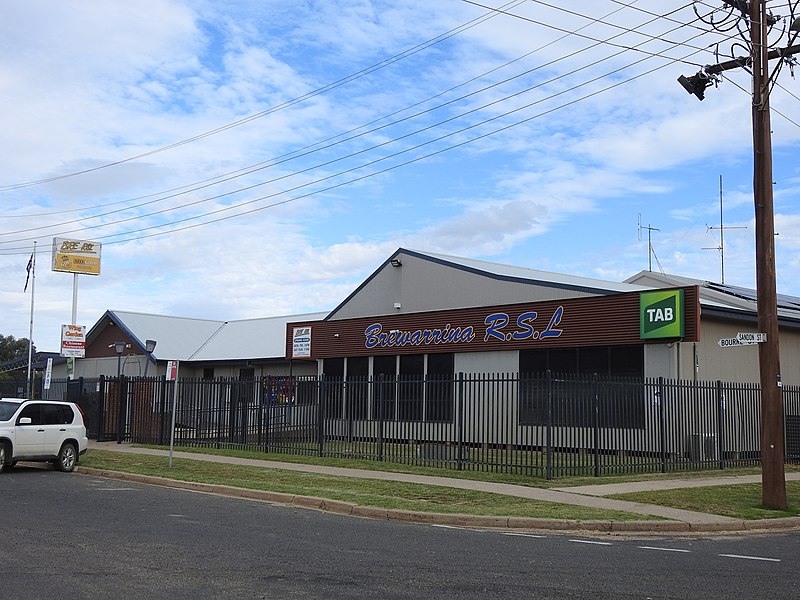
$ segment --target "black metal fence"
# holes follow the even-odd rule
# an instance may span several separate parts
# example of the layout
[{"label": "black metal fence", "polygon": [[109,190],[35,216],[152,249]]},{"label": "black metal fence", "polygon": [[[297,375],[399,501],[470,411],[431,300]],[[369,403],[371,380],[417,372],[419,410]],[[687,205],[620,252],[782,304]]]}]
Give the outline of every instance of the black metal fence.
[{"label": "black metal fence", "polygon": [[[174,443],[183,446],[248,449],[270,452],[395,462],[443,468],[525,474],[544,477],[659,471],[663,472],[756,465],[760,460],[760,397],[758,384],[652,379],[632,379],[566,376],[549,373],[535,376],[512,374],[460,374],[448,377],[368,379],[266,377],[259,379],[180,379],[177,383],[155,378],[109,378],[53,381],[49,389],[38,391],[42,398],[68,398],[82,405],[90,437],[100,440],[169,445],[174,426]],[[800,462],[800,386],[784,386],[786,462]]]}]

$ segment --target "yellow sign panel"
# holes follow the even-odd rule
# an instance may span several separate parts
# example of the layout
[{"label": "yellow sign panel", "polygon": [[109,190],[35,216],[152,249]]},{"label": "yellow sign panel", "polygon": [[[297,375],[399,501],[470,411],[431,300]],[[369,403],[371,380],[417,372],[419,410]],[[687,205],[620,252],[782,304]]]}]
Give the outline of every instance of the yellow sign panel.
[{"label": "yellow sign panel", "polygon": [[56,271],[95,275],[100,275],[101,253],[101,244],[97,242],[59,238],[53,238],[52,270]]}]

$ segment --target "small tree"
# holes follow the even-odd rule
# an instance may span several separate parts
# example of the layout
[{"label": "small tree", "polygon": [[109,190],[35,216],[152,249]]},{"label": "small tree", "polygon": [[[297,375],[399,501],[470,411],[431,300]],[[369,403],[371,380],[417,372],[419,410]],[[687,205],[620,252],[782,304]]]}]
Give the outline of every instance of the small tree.
[{"label": "small tree", "polygon": [[[27,357],[29,341],[26,337],[17,339],[13,336],[5,336],[0,333],[0,365],[9,361],[18,360]],[[12,374],[16,370],[4,373],[0,373],[0,378],[5,379],[14,379]],[[31,352],[36,353],[35,346]]]}]

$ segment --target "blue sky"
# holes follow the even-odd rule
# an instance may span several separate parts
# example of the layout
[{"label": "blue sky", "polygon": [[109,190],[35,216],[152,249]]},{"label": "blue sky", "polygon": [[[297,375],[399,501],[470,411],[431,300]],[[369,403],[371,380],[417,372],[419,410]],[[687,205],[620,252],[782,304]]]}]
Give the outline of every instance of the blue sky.
[{"label": "blue sky", "polygon": [[[102,242],[102,275],[78,277],[77,323],[91,327],[106,309],[228,320],[332,309],[399,246],[558,272],[619,281],[651,266],[656,271],[720,281],[720,176],[723,186],[725,282],[755,287],[749,73],[729,70],[702,102],[685,92],[676,78],[744,52],[734,16],[701,2],[575,0],[555,3],[523,1],[485,3],[501,11],[460,0],[339,1],[141,0],[135,3],[27,0],[0,4],[0,91],[4,100],[0,154],[0,270],[0,334],[28,337],[31,293],[23,293],[28,256],[37,242],[34,342],[42,350],[58,350],[61,324],[71,322],[73,277],[49,270],[54,236]],[[799,295],[800,222],[797,150],[800,143],[800,88],[786,65],[772,94],[778,292]],[[722,34],[700,20],[695,10],[727,26]],[[786,45],[783,18],[772,33],[775,44]],[[775,15],[789,16],[788,3],[770,2]],[[641,226],[652,226],[653,255]]]}]

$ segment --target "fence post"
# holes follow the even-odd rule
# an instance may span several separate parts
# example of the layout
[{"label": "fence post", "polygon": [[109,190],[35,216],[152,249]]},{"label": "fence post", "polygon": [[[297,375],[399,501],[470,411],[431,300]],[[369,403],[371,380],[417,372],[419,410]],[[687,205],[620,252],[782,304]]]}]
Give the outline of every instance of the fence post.
[{"label": "fence post", "polygon": [[383,462],[383,450],[384,424],[383,419],[384,405],[384,401],[383,397],[384,393],[384,374],[380,374],[378,381],[378,418],[379,422],[378,435],[378,460]]},{"label": "fence post", "polygon": [[165,404],[166,390],[166,373],[160,381],[154,378],[153,382],[159,391],[157,400],[158,414],[158,444],[162,446],[166,445],[166,433],[165,414],[166,408]]},{"label": "fence post", "polygon": [[723,385],[720,379],[716,381],[717,413],[717,453],[720,470],[725,468],[725,462],[723,457],[724,439],[724,422],[725,400],[723,389]]},{"label": "fence post", "polygon": [[553,452],[552,443],[553,413],[552,415],[553,408],[552,404],[553,400],[552,388],[553,384],[552,377],[552,372],[548,369],[546,373],[547,407],[546,432],[546,480],[553,480]]},{"label": "fence post", "polygon": [[324,398],[325,400],[327,390],[325,388],[326,384],[325,375],[318,375],[318,420],[317,434],[318,438],[318,453],[321,458],[324,453],[324,433],[325,405]]},{"label": "fence post", "polygon": [[659,409],[659,438],[661,466],[661,472],[666,474],[667,470],[666,436],[665,425],[666,421],[665,416],[664,377],[658,377],[658,388],[656,392]]},{"label": "fence post", "polygon": [[104,431],[103,430],[106,395],[105,393],[106,389],[106,380],[104,375],[101,375],[99,379],[99,388],[97,398],[97,442],[102,441]]},{"label": "fence post", "polygon": [[124,438],[126,407],[126,384],[125,386],[126,379],[124,375],[117,377],[118,397],[117,433],[117,444],[121,444]]},{"label": "fence post", "polygon": [[[273,404],[277,402],[279,387],[284,381],[288,384],[288,379],[283,380],[272,376],[266,376],[266,391],[266,419],[264,437],[264,444],[263,451],[267,452],[269,450],[270,438],[270,434],[272,423],[272,410]],[[292,398],[296,397],[296,390],[292,389]]]},{"label": "fence post", "polygon": [[457,454],[458,458],[457,465],[457,470],[463,470],[463,464],[464,458],[463,454],[464,426],[464,421],[465,417],[464,412],[464,375],[461,371],[458,375],[458,404],[458,420],[457,443]]},{"label": "fence post", "polygon": [[594,452],[594,473],[595,477],[600,477],[600,465],[599,420],[599,389],[598,374],[594,372],[593,377],[593,438]]},{"label": "fence post", "polygon": [[225,405],[229,403],[228,389],[227,381],[222,378],[218,378],[218,387],[215,387],[215,392],[217,392],[217,424],[216,447],[221,448],[222,444],[221,442],[224,423]]},{"label": "fence post", "polygon": [[263,400],[265,385],[264,387],[265,379],[263,376],[256,380],[254,393],[257,395],[257,436],[256,434],[257,445],[260,449],[262,447],[263,415]]}]

